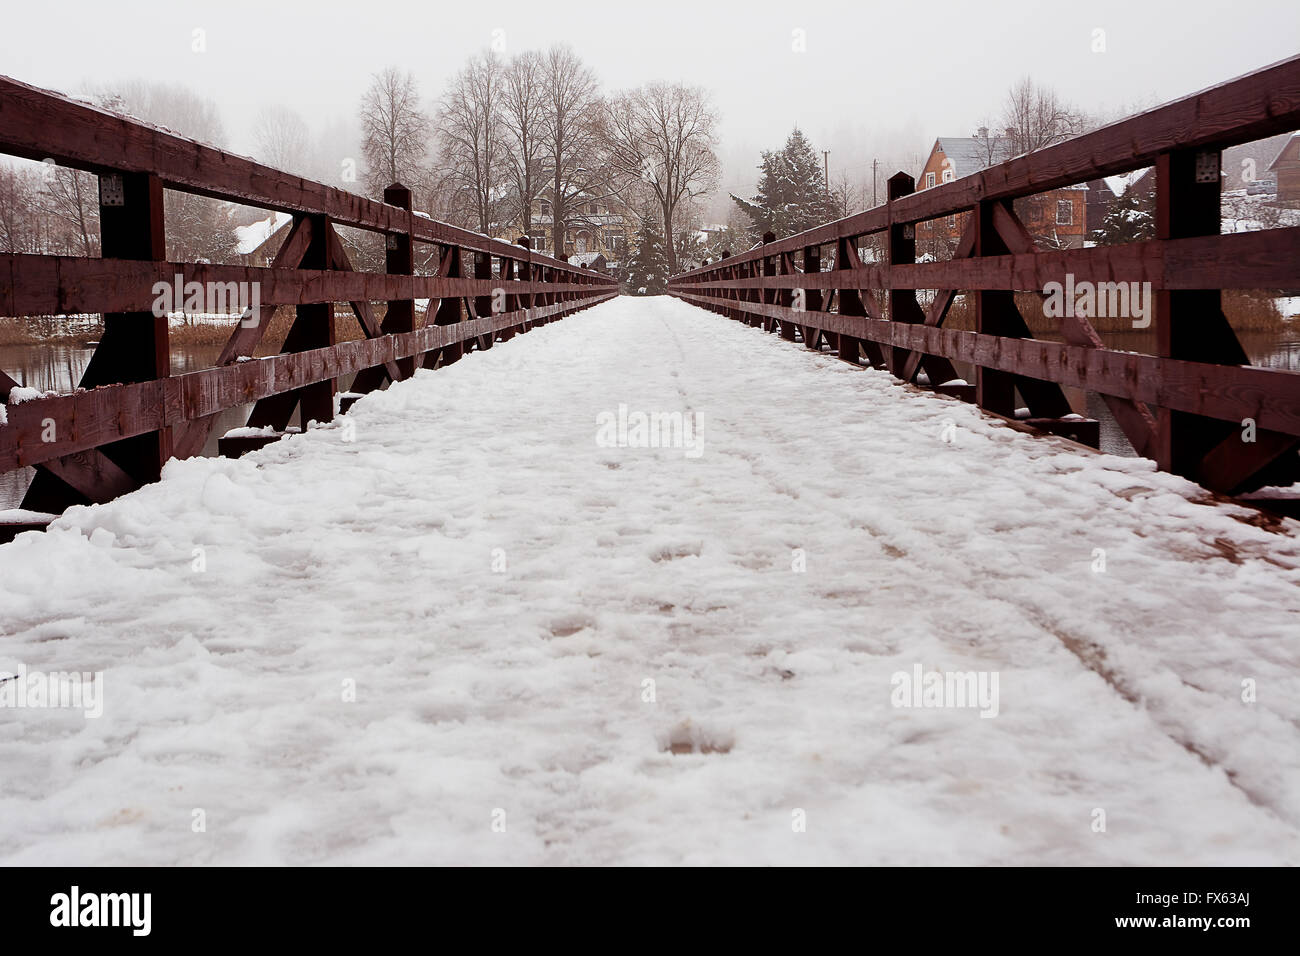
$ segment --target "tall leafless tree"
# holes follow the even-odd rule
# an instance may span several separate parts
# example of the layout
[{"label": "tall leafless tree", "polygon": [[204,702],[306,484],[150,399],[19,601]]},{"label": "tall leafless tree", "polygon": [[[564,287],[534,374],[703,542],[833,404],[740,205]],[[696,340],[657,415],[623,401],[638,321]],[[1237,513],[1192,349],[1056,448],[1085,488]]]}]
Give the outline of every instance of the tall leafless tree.
[{"label": "tall leafless tree", "polygon": [[1011,140],[1011,154],[1017,154],[1036,151],[1063,141],[1079,133],[1083,129],[1084,119],[1081,114],[1064,103],[1053,89],[1036,85],[1027,75],[1010,89],[1004,108],[1002,124],[1006,134]]},{"label": "tall leafless tree", "polygon": [[365,186],[371,195],[379,197],[387,186],[398,182],[412,187],[422,179],[422,165],[427,148],[431,122],[421,106],[418,85],[413,74],[390,67],[373,76],[371,85],[362,99],[359,115],[361,125]]},{"label": "tall leafless tree", "polygon": [[507,142],[507,163],[510,177],[517,199],[517,217],[523,235],[529,235],[532,223],[533,201],[542,184],[544,173],[541,157],[547,138],[543,105],[545,66],[544,58],[535,51],[526,51],[514,57],[505,69],[503,121]]},{"label": "tall leafless tree", "polygon": [[87,256],[97,255],[99,247],[99,217],[97,184],[94,176],[79,170],[61,167],[52,167],[45,170],[43,195],[50,213],[64,224],[79,245],[79,254]]},{"label": "tall leafless tree", "polygon": [[[604,129],[608,163],[625,177],[642,179],[652,193],[666,235],[675,235],[674,223],[679,207],[711,189],[716,181],[719,165],[714,151],[717,116],[704,89],[680,84],[654,83],[614,96],[606,111]],[[670,273],[677,270],[677,256],[672,244],[667,245]]]},{"label": "tall leafless tree", "polygon": [[568,219],[580,198],[594,189],[603,177],[603,172],[596,167],[600,138],[602,107],[598,83],[593,71],[567,45],[554,45],[543,56],[543,88],[542,111],[544,135],[542,159],[546,166],[550,196],[554,254],[564,256]]},{"label": "tall leafless tree", "polygon": [[309,162],[311,133],[306,123],[297,112],[283,106],[271,106],[260,111],[256,118],[253,131],[259,159],[271,167],[304,175]]},{"label": "tall leafless tree", "polygon": [[506,83],[504,66],[496,52],[489,50],[472,59],[456,76],[442,101],[439,112],[440,153],[446,176],[452,187],[467,196],[472,215],[480,231],[490,234],[497,218],[506,171],[506,129],[504,117]]}]

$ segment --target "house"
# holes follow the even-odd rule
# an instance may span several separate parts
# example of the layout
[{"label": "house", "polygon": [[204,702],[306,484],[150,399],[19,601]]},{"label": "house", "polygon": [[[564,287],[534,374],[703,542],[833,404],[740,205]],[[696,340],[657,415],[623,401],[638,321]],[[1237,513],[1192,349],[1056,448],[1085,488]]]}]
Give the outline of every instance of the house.
[{"label": "house", "polygon": [[286,235],[292,216],[287,213],[277,212],[251,224],[236,226],[235,233],[240,264],[245,266],[266,267],[273,261]]},{"label": "house", "polygon": [[[990,135],[987,128],[981,128],[976,135],[965,137],[941,137],[936,140],[917,180],[918,191],[957,180],[1015,156],[1010,129],[1003,135]],[[1031,234],[1058,248],[1077,248],[1083,245],[1086,234],[1086,185],[1075,185],[1016,201],[1015,209]],[[918,255],[948,258],[959,242],[970,213],[964,212],[916,224]],[[940,256],[940,246],[946,247],[946,253]]]},{"label": "house", "polygon": [[1300,201],[1300,132],[1290,136],[1268,167],[1268,171],[1275,175],[1277,183],[1277,199],[1281,201]]},{"label": "house", "polygon": [[597,253],[604,255],[607,260],[620,260],[626,255],[630,223],[633,228],[638,220],[614,193],[596,189],[584,190],[569,199],[562,233],[564,237],[563,248],[556,251],[554,240],[557,231],[553,219],[552,185],[548,184],[539,191],[534,200],[529,236],[531,249],[555,255],[573,256]]}]

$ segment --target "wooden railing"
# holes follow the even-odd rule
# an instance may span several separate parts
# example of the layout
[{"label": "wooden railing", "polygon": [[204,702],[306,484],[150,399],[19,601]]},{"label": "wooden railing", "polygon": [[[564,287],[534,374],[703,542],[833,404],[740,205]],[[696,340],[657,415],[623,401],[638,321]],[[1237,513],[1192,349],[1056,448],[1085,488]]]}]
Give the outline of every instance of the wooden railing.
[{"label": "wooden railing", "polygon": [[[0,152],[100,174],[101,258],[0,254],[0,316],[104,313],[104,332],[75,393],[7,405],[7,423],[0,425],[0,473],[33,465],[38,470],[23,502],[24,509],[57,513],[69,504],[104,501],[156,479],[166,460],[198,454],[222,411],[253,403],[248,425],[282,433],[299,407],[302,425],[334,419],[337,378],[356,372],[351,391],[363,393],[412,375],[417,367],[433,368],[618,294],[613,278],[413,213],[410,190],[395,184],[380,202],[302,178],[0,76]],[[289,213],[293,223],[269,268],[166,261],[163,209],[164,188]],[[214,368],[171,375],[167,315],[156,308],[155,283],[170,283],[256,283],[262,313],[236,325]],[[335,226],[356,227],[386,236],[386,273],[354,272]],[[249,362],[277,306],[297,309],[280,355]],[[366,339],[337,343],[332,320],[333,302],[349,302]],[[414,275],[416,243],[435,246],[437,275]],[[415,299],[429,299],[429,323],[417,327]],[[0,404],[17,382],[0,370]],[[382,322],[371,308],[374,302],[388,303]]]},{"label": "wooden railing", "polygon": [[[1230,146],[1300,128],[1300,56],[1076,138],[917,193],[912,177],[900,172],[889,180],[888,202],[862,213],[765,244],[669,279],[669,294],[817,349],[825,342],[847,362],[884,368],[910,383],[923,371],[931,386],[1007,417],[1015,416],[1018,392],[1033,425],[1096,443],[1096,426],[1073,417],[1062,386],[1099,393],[1135,451],[1218,492],[1237,493],[1300,481],[1300,373],[1252,367],[1221,307],[1221,289],[1300,291],[1300,226],[1220,236],[1220,150]],[[1149,166],[1155,167],[1156,238],[1126,244],[1050,251],[1039,247],[1014,210],[1013,200]],[[1078,283],[1149,282],[1153,295],[1156,355],[1109,350],[1086,317],[1060,317],[1057,342],[1034,338],[1012,295],[1017,291],[1043,293],[1050,283],[1064,283],[1068,273]],[[951,261],[916,263],[916,224],[964,213],[967,225]],[[975,331],[944,330],[943,323],[959,290],[973,299]],[[955,384],[954,360],[975,366],[975,385]],[[919,303],[916,290],[938,290],[927,309]]]}]

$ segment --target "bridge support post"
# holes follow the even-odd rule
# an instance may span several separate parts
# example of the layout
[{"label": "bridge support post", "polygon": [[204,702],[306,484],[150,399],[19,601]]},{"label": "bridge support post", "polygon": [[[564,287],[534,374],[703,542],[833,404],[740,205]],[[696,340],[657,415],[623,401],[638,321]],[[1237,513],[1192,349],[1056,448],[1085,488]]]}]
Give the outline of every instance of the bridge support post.
[{"label": "bridge support post", "polygon": [[[1296,437],[1260,430],[1249,443],[1243,440],[1244,424],[1163,408],[1158,411],[1156,435],[1156,462],[1161,469],[1181,474],[1221,492],[1252,491],[1266,484],[1289,485],[1300,479]],[[1156,235],[1159,240],[1220,234],[1221,200],[1220,169],[1221,153],[1217,150],[1178,149],[1161,154],[1156,161]],[[1249,359],[1223,312],[1220,289],[1163,289],[1156,292],[1155,315],[1158,356],[1223,365],[1250,365]]]},{"label": "bridge support post", "polygon": [[[888,262],[890,266],[915,264],[916,256],[915,227],[913,223],[893,222],[892,204],[888,234]],[[916,297],[915,289],[894,289],[891,284],[888,294],[890,321],[914,325],[924,323],[925,317]],[[891,202],[915,192],[915,181],[911,176],[900,171],[887,181],[887,199]],[[906,348],[890,347],[887,355],[889,371],[897,377],[901,378],[910,351]]]},{"label": "bridge support post", "polygon": [[[491,256],[488,252],[476,251],[474,255],[474,278],[490,280],[493,278]],[[492,315],[492,294],[473,297],[473,304],[474,318],[484,318]],[[487,335],[471,340],[480,350],[490,348],[496,333],[488,333]]]},{"label": "bridge support post", "polygon": [[[414,250],[411,235],[410,213],[413,207],[411,190],[400,184],[393,184],[384,190],[384,202],[408,211],[408,226],[405,234],[390,234],[386,243],[385,265],[387,274],[398,275],[414,275]],[[399,334],[415,331],[415,302],[411,299],[389,301],[382,329],[386,333]],[[397,366],[403,378],[409,378],[414,374],[416,361],[414,356],[397,360]]]},{"label": "bridge support post", "polygon": [[[158,479],[173,450],[170,428],[103,445],[99,455],[59,458],[57,466],[39,470],[23,498],[23,509],[59,513],[69,505],[104,500]],[[151,173],[113,173],[100,175],[101,258],[152,261],[166,261],[163,184],[159,176]],[[141,382],[170,377],[169,319],[165,311],[157,309],[151,312],[105,313],[104,333],[79,382],[79,388],[90,389],[105,385]],[[178,310],[184,303],[173,303]]]}]

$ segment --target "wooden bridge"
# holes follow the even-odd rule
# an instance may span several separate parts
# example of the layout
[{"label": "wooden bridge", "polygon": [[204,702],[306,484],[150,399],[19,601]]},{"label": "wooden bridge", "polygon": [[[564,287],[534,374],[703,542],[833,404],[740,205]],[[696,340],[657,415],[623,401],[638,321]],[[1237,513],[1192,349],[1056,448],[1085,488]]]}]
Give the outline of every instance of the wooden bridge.
[{"label": "wooden bridge", "polygon": [[[1266,289],[1300,293],[1300,226],[1220,235],[1221,150],[1300,127],[1300,58],[1294,58],[1076,138],[919,192],[911,176],[900,172],[889,180],[887,204],[783,239],[769,234],[761,246],[670,279],[670,294],[817,350],[827,346],[846,362],[886,369],[904,381],[923,384],[1008,418],[1027,406],[1028,425],[1096,444],[1097,425],[1072,414],[1063,386],[1098,392],[1136,452],[1215,491],[1245,495],[1263,486],[1288,486],[1300,481],[1300,374],[1252,366],[1221,308],[1221,289]],[[1016,199],[1149,166],[1155,167],[1156,238],[1122,245],[1063,250],[1041,249],[1012,207]],[[1085,316],[1064,315],[1051,342],[1033,335],[1014,299],[1015,292],[1042,292],[1049,283],[1064,283],[1068,274],[1077,283],[1151,283],[1157,355],[1109,350]],[[916,225],[954,215],[965,219],[965,228],[951,261],[917,262]],[[943,329],[948,310],[962,291],[974,301],[974,331]],[[953,384],[957,360],[975,367],[974,384]],[[1268,506],[1297,514],[1300,502],[1272,496]],[[937,290],[927,309],[918,302],[917,290]]]},{"label": "wooden bridge", "polygon": [[[885,204],[671,278],[670,294],[812,348],[828,347],[853,366],[864,362],[1011,419],[1023,401],[1027,425],[1096,444],[1097,424],[1072,414],[1063,387],[1099,392],[1135,451],[1216,491],[1240,495],[1300,481],[1300,375],[1252,366],[1221,309],[1221,289],[1300,290],[1300,227],[1220,236],[1220,150],[1300,126],[1300,58],[1295,58],[1064,143],[919,192],[904,172],[891,178]],[[38,472],[22,504],[29,511],[56,513],[73,503],[104,502],[156,479],[165,461],[199,454],[222,411],[252,404],[248,424],[270,435],[225,444],[235,454],[282,434],[299,408],[302,426],[334,418],[339,376],[356,373],[352,393],[365,393],[616,296],[614,279],[413,213],[410,190],[395,184],[378,203],[11,80],[0,78],[0,152],[99,174],[102,258],[0,255],[0,315],[105,314],[105,332],[75,392],[9,405],[0,436],[0,472],[34,465]],[[1124,245],[1065,250],[1042,250],[1014,212],[1015,199],[1146,166],[1156,167],[1157,237]],[[269,268],[166,261],[165,188],[292,214],[292,227]],[[1157,355],[1109,350],[1085,317],[1062,317],[1054,341],[1034,337],[1013,297],[1069,276],[1076,281],[1149,283],[1153,291]],[[264,313],[255,321],[238,324],[213,368],[171,375],[167,315],[153,307],[155,283],[257,284]],[[961,215],[966,227],[952,261],[916,262],[916,224]],[[335,226],[354,227],[386,236],[386,272],[354,271]],[[249,362],[276,308],[297,310],[280,355]],[[334,302],[349,302],[366,338],[336,342],[331,317]],[[942,328],[960,292],[974,300],[974,332]],[[434,274],[415,274],[416,243],[436,249]],[[431,322],[417,327],[415,299],[428,299]],[[958,379],[954,361],[975,367],[973,385]],[[0,402],[18,384],[0,371]],[[1297,503],[1273,497],[1271,507],[1294,511]],[[926,309],[917,290],[939,290]],[[371,304],[386,303],[382,321]]]},{"label": "wooden bridge", "polygon": [[[1296,864],[1300,857],[1300,650],[1295,641],[1298,526],[1238,505],[1137,458],[1104,458],[1008,429],[1007,420],[1093,440],[1062,392],[1072,386],[1102,394],[1134,446],[1169,469],[1229,492],[1294,481],[1300,375],[1250,367],[1219,306],[1222,288],[1300,289],[1297,229],[1219,236],[1217,158],[1224,145],[1300,126],[1300,61],[1290,61],[1087,136],[921,193],[897,175],[885,205],[672,278],[672,297],[619,298],[610,279],[416,215],[404,188],[371,202],[11,81],[0,81],[0,150],[100,173],[104,258],[0,256],[0,315],[105,312],[106,332],[76,392],[5,404],[0,470],[36,466],[28,508],[64,512],[47,534],[22,534],[0,551],[0,703],[7,732],[0,788],[0,863],[42,865],[560,863]],[[1146,243],[1066,251],[1042,251],[1015,218],[1014,198],[1145,164],[1158,171],[1160,236]],[[235,328],[215,368],[170,375],[167,316],[155,314],[153,285],[181,281],[259,283],[264,306],[296,310],[281,354],[251,359],[269,320]],[[288,212],[294,223],[271,268],[166,261],[161,211],[166,187]],[[1013,297],[1064,276],[1152,282],[1160,355],[1115,352],[1085,320],[1062,321],[1056,341],[1033,336]],[[197,455],[221,411],[246,405],[270,442],[290,424],[333,419],[340,375],[361,398],[339,422],[239,457]],[[896,689],[923,676],[997,678],[994,700],[931,707]],[[953,261],[915,263],[915,225],[964,210],[971,224]],[[599,428],[628,409],[690,421],[694,444],[651,443]],[[386,236],[386,273],[350,270],[341,226]],[[51,706],[45,688],[69,672],[85,676],[101,709]],[[351,302],[365,340],[332,340],[333,302]],[[957,289],[975,298],[975,331],[942,327]],[[796,350],[695,304],[816,348]],[[416,275],[419,243],[432,249],[436,275]],[[975,366],[974,385],[953,385],[957,362]],[[932,382],[937,398],[898,382]]]}]

